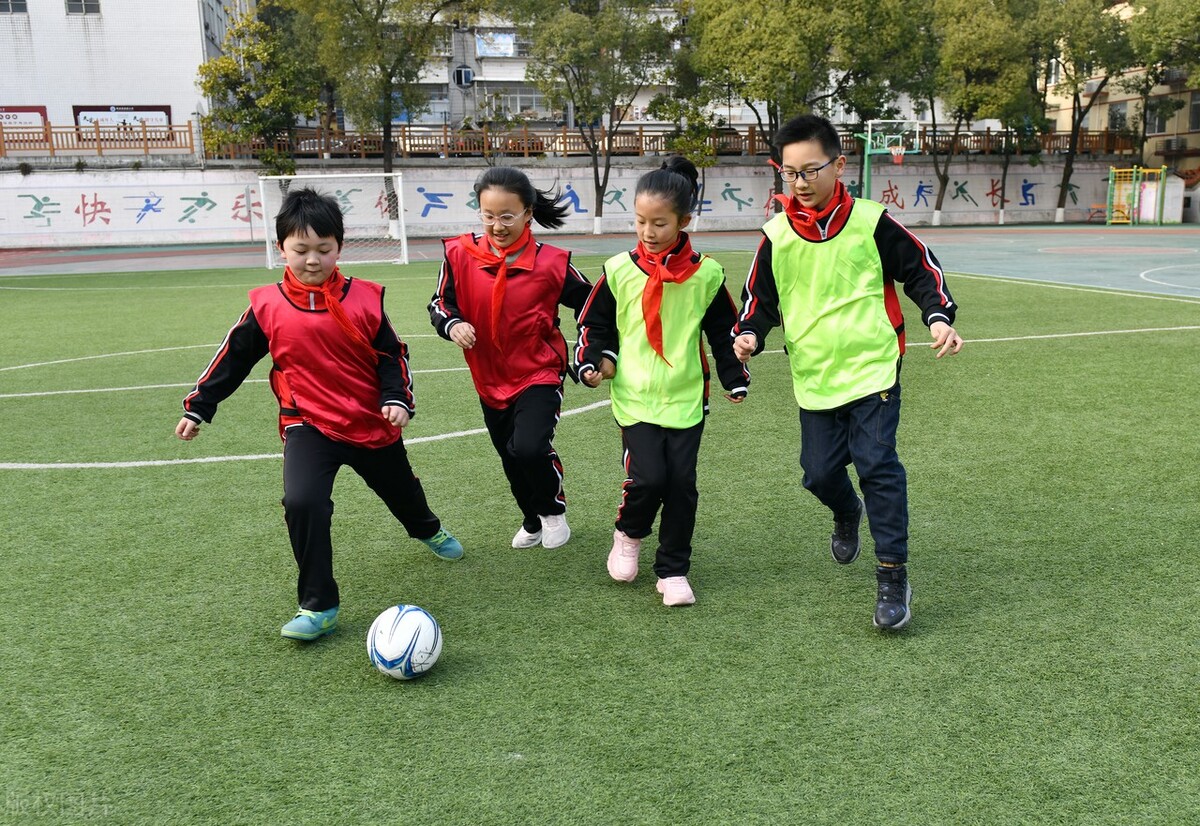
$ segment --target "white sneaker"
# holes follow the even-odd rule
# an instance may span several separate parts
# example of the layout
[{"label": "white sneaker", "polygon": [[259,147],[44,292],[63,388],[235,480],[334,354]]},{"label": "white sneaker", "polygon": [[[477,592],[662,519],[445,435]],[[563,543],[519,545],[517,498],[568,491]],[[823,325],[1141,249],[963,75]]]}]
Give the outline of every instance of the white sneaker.
[{"label": "white sneaker", "polygon": [[563,545],[569,540],[571,533],[564,514],[546,515],[539,516],[542,526],[540,537],[541,543],[544,548],[551,549],[557,548]]},{"label": "white sneaker", "polygon": [[612,548],[607,560],[607,568],[610,575],[614,580],[627,582],[631,582],[637,577],[641,539],[634,539],[629,537],[620,530],[616,530],[613,535],[614,539]]},{"label": "white sneaker", "polygon": [[531,548],[536,546],[541,543],[543,534],[541,530],[532,533],[528,531],[522,526],[512,539],[512,548],[522,549]]},{"label": "white sneaker", "polygon": [[663,602],[665,606],[671,607],[695,604],[695,595],[685,575],[658,579],[656,587],[659,593],[663,595]]}]

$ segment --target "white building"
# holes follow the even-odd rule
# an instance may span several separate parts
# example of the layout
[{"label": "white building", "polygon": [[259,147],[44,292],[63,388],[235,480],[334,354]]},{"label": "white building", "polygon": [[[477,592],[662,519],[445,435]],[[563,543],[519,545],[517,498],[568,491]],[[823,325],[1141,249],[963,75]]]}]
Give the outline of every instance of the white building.
[{"label": "white building", "polygon": [[99,122],[101,126],[180,125],[197,120],[196,114],[208,108],[196,85],[198,66],[219,53],[228,26],[254,4],[254,0],[0,0],[0,53],[5,55],[10,69],[0,73],[0,124],[14,126],[84,126]]}]

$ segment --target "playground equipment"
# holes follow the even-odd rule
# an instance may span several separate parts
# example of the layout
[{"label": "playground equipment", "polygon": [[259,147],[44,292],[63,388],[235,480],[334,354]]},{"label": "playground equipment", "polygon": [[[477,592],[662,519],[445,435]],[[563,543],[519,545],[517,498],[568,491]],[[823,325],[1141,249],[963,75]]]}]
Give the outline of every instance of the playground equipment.
[{"label": "playground equipment", "polygon": [[1152,169],[1137,166],[1125,169],[1110,167],[1105,215],[1106,225],[1164,224],[1165,182],[1167,167]]}]

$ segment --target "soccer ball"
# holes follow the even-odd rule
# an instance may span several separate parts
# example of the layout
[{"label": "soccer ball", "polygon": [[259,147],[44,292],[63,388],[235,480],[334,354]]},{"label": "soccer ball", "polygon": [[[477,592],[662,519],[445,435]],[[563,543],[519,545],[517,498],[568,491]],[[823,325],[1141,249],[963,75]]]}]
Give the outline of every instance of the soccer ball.
[{"label": "soccer ball", "polygon": [[429,670],[437,660],[442,650],[442,634],[437,622],[426,610],[414,605],[401,604],[390,607],[379,614],[372,624],[367,636],[367,650],[372,664],[381,672],[396,679],[407,680],[417,677]]}]

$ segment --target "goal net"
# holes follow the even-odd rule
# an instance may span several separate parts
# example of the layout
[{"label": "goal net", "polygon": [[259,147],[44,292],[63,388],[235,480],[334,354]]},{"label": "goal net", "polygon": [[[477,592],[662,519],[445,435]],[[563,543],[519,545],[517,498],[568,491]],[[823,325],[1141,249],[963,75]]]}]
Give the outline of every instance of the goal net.
[{"label": "goal net", "polygon": [[260,176],[259,181],[268,269],[283,266],[275,232],[275,219],[287,191],[293,187],[308,187],[337,199],[344,217],[345,236],[339,263],[409,263],[401,172],[388,173],[317,174],[278,176]]}]

